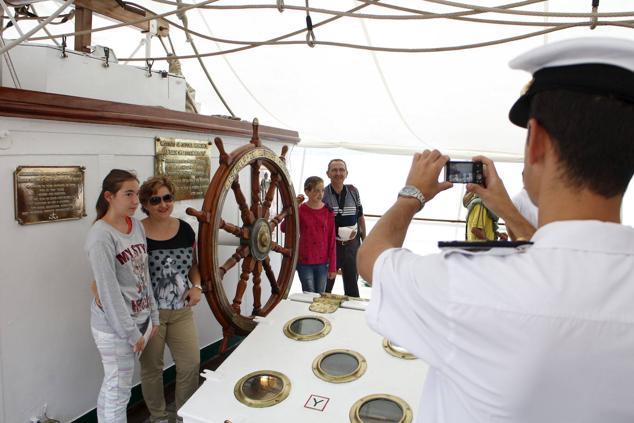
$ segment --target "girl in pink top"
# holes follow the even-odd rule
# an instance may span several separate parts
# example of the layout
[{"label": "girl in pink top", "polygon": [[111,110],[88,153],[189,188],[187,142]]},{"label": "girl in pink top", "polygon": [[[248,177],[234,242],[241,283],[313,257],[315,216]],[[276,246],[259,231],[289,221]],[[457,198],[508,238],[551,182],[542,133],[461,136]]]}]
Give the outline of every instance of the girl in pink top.
[{"label": "girl in pink top", "polygon": [[334,221],[334,213],[322,200],[324,193],[324,183],[322,179],[316,176],[311,176],[305,180],[304,189],[308,201],[299,206],[299,227],[300,237],[297,270],[304,292],[315,292],[320,293],[324,292],[327,278],[334,278],[336,274],[336,251]]}]

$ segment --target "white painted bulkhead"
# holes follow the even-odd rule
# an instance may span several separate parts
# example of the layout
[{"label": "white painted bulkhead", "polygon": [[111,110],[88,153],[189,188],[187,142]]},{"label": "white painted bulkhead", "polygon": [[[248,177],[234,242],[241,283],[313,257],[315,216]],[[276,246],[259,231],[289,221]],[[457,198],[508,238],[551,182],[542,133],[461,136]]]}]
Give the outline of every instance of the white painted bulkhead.
[{"label": "white painted bulkhead", "polygon": [[153,71],[150,77],[146,68],[110,62],[108,66],[104,66],[105,60],[91,55],[67,50],[67,57],[63,59],[60,49],[50,45],[30,44],[21,44],[11,49],[9,54],[17,77],[17,82],[12,79],[6,60],[1,60],[2,68],[0,85],[6,87],[103,100],[148,106],[158,106],[177,111],[185,111],[185,97],[186,84],[185,79],[181,76]]},{"label": "white painted bulkhead", "polygon": [[[2,262],[0,276],[0,422],[23,423],[42,412],[43,405],[48,403],[48,415],[64,422],[71,421],[94,408],[103,373],[99,355],[90,332],[91,272],[84,248],[85,238],[95,217],[94,207],[100,190],[102,178],[113,168],[134,169],[142,182],[154,173],[155,136],[212,141],[217,134],[188,133],[168,130],[0,117],[0,255]],[[14,218],[13,173],[18,166],[50,166],[85,166],[85,201],[87,216],[79,220],[21,226]],[[204,299],[195,309],[201,348],[222,339],[222,332]],[[188,221],[197,232],[197,221],[184,213],[187,207],[201,208],[202,200],[176,202],[175,215]],[[228,220],[234,212],[234,223],[240,222],[233,195],[228,195],[223,218]],[[248,138],[222,136],[227,153],[248,142]],[[224,278],[232,281],[227,288],[228,296],[235,292],[238,265]],[[222,245],[219,250],[220,257],[229,257],[236,247]],[[218,167],[217,150],[212,146],[212,175]],[[243,305],[244,312],[253,306],[248,289]],[[282,150],[282,143],[263,142],[278,153]],[[242,190],[248,192],[249,180],[241,175]],[[269,298],[268,284],[262,284],[262,299]],[[166,367],[173,363],[166,348]],[[139,381],[138,368],[133,384]],[[144,217],[139,208],[136,217]],[[274,270],[280,265],[274,262]]]}]

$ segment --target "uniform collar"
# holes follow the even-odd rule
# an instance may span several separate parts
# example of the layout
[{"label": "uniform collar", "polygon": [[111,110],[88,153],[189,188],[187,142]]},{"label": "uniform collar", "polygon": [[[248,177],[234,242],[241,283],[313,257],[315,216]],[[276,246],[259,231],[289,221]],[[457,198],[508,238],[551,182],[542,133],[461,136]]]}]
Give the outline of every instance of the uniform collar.
[{"label": "uniform collar", "polygon": [[634,228],[624,225],[594,220],[572,220],[568,221],[559,221],[550,223],[538,229],[531,239],[534,243],[533,248],[558,248],[601,252],[619,254],[634,254]]}]

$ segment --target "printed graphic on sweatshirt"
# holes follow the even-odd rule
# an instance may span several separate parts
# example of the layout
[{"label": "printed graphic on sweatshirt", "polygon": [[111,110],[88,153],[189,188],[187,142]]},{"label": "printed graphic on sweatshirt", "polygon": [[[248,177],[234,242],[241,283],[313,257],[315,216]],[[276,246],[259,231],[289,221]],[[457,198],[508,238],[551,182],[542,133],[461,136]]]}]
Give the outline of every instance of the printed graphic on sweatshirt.
[{"label": "printed graphic on sweatshirt", "polygon": [[149,282],[146,278],[146,257],[147,249],[144,243],[130,245],[116,255],[116,259],[122,266],[130,263],[136,282],[136,291],[139,297],[131,300],[131,309],[133,314],[137,314],[142,311],[150,308],[150,302],[148,286]]},{"label": "printed graphic on sweatshirt", "polygon": [[136,255],[132,260],[133,272],[137,280],[136,285],[137,293],[143,295],[139,299],[131,301],[132,310],[135,314],[140,312],[143,310],[150,308],[150,301],[148,293],[148,282],[146,279],[146,255]]},{"label": "printed graphic on sweatshirt", "polygon": [[132,244],[127,248],[116,255],[116,259],[118,260],[121,265],[125,265],[129,260],[144,254],[147,252],[146,245],[142,243],[138,244]]},{"label": "printed graphic on sweatshirt", "polygon": [[[146,279],[145,254],[140,254],[132,257],[132,271],[136,279],[136,292],[141,296],[138,300],[131,300],[132,312],[136,314],[146,309],[150,308],[150,301],[148,285],[148,280]],[[145,253],[145,244],[143,247]]]},{"label": "printed graphic on sweatshirt", "polygon": [[193,248],[180,248],[176,249],[154,250],[150,252],[150,270],[153,290],[159,309],[179,309],[185,307],[185,294],[189,288],[188,277],[188,273],[192,263]]}]

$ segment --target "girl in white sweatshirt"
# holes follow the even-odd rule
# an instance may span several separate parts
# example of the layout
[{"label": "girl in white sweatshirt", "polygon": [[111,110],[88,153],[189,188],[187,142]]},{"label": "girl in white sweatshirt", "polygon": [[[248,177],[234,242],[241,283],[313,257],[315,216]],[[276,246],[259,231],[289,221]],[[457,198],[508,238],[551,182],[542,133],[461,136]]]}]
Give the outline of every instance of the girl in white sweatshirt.
[{"label": "girl in white sweatshirt", "polygon": [[91,329],[104,366],[104,379],[98,396],[97,409],[99,423],[126,423],[126,407],[130,397],[135,355],[143,351],[146,341],[143,335],[149,330],[152,336],[158,331],[159,316],[150,284],[145,233],[142,224],[132,217],[138,207],[139,182],[135,175],[125,170],[114,169],[104,179],[96,207],[97,217],[88,235],[86,248],[96,282],[100,303],[93,301],[91,308]]}]

